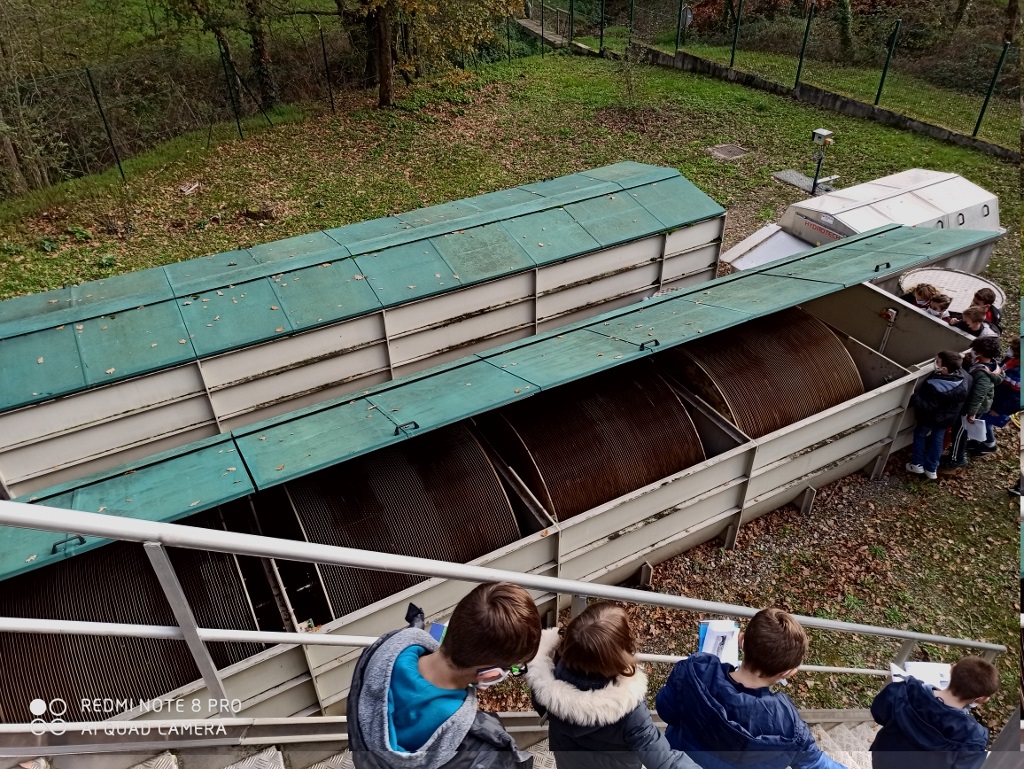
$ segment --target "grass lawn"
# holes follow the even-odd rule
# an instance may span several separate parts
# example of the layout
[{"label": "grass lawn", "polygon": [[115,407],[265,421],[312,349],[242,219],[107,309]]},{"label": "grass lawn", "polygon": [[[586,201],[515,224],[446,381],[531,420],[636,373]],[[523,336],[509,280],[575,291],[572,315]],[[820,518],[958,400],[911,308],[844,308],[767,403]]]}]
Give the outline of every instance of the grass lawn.
[{"label": "grass lawn", "polygon": [[[775,169],[814,170],[810,130],[825,125],[838,136],[824,167],[843,187],[915,166],[957,172],[999,195],[1008,236],[998,245],[987,273],[1009,293],[1005,328],[1018,325],[1020,174],[1016,167],[982,154],[712,79],[595,59],[552,55],[502,63],[403,91],[400,108],[379,112],[369,91],[344,95],[335,116],[311,108],[272,129],[257,129],[242,142],[224,137],[207,151],[204,137],[187,137],[125,165],[130,184],[123,188],[115,172],[0,205],[0,297],[38,291],[394,213],[628,159],[675,167],[728,209],[727,245],[737,241],[805,195],[770,178]],[[748,526],[740,549],[726,554],[706,545],[658,568],[658,588],[741,603],[780,603],[795,611],[1004,643],[1012,650],[1000,659],[1005,691],[983,711],[989,723],[1005,720],[1017,698],[1018,512],[1003,491],[1015,478],[1015,452],[1006,455],[972,469],[969,480],[922,486],[893,465],[884,482],[841,481],[832,492],[822,489],[812,519],[780,513]],[[876,681],[861,681],[848,688],[822,676],[817,684],[790,688],[796,701],[819,706],[863,701]],[[858,639],[816,643],[815,657],[859,667],[892,650]],[[637,616],[662,649],[687,647],[694,635],[693,617]],[[726,141],[751,150],[736,162],[715,161],[705,150]],[[275,218],[259,222],[242,215],[252,207],[270,208]],[[871,502],[878,515],[859,515]]]}]

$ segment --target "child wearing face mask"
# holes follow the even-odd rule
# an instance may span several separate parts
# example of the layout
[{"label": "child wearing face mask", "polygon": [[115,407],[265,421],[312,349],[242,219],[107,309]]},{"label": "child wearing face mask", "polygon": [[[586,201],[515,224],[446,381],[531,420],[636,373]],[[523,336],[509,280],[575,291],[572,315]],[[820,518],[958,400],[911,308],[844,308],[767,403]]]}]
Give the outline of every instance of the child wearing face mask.
[{"label": "child wearing face mask", "polygon": [[995,666],[979,657],[964,657],[952,667],[950,684],[946,689],[936,690],[912,677],[905,682],[890,683],[877,695],[870,710],[875,721],[882,726],[870,748],[873,769],[977,769],[985,762],[988,731],[970,714],[969,709],[986,702],[998,689],[999,680]]},{"label": "child wearing face mask", "polygon": [[932,284],[919,284],[909,289],[905,294],[900,296],[901,300],[915,306],[922,311],[927,309],[932,298],[939,294],[940,290]]},{"label": "child wearing face mask", "polygon": [[941,351],[934,362],[934,371],[919,382],[910,402],[916,413],[911,461],[905,466],[908,472],[935,480],[942,453],[945,434],[950,427],[960,424],[960,415],[970,393],[971,379],[962,369],[963,355],[954,351]]},{"label": "child wearing face mask", "polygon": [[410,612],[411,627],[388,633],[363,652],[356,666],[347,703],[348,738],[356,769],[467,769],[477,765],[500,769],[515,769],[532,765],[532,757],[520,751],[495,715],[477,711],[476,687],[490,686],[516,671],[537,652],[542,627],[536,606],[525,589],[509,583],[480,584],[457,604],[440,644],[423,629],[422,611]]},{"label": "child wearing face mask", "polygon": [[656,728],[646,704],[647,677],[637,664],[635,642],[625,609],[613,603],[601,602],[588,607],[561,632],[555,628],[543,631],[538,656],[531,661],[526,675],[537,711],[548,718],[549,744],[559,769],[640,769],[642,765],[650,769],[701,769],[684,753],[672,750],[664,736]]}]

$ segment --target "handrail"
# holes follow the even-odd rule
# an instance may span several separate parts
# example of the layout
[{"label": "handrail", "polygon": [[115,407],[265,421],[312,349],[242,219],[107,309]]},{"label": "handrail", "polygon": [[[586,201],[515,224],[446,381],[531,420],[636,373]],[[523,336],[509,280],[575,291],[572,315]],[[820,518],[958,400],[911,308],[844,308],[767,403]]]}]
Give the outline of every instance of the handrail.
[{"label": "handrail", "polygon": [[[752,617],[758,610],[750,607],[688,598],[634,589],[454,563],[301,541],[283,540],[242,533],[214,530],[0,500],[0,525],[64,533],[71,533],[111,539],[251,556],[310,562],[475,582],[509,581],[528,589],[592,597],[742,618]],[[799,615],[793,616],[800,625],[812,629],[886,637],[905,641],[898,657],[903,661],[914,643],[930,643],[984,650],[990,657],[1006,651],[1006,647],[998,644]]]},{"label": "handrail", "polygon": [[[120,623],[48,620],[25,618],[0,617],[0,632],[129,637],[165,640],[185,640],[184,632],[179,627]],[[354,648],[371,646],[378,638],[371,636],[353,636],[314,632],[276,632],[197,628],[198,636],[205,642],[230,642],[275,645],[318,645]],[[807,672],[888,676],[889,670],[806,665],[801,665],[799,670]],[[637,655],[639,661],[656,664],[673,664],[686,658],[686,655],[668,655],[641,653]]]}]

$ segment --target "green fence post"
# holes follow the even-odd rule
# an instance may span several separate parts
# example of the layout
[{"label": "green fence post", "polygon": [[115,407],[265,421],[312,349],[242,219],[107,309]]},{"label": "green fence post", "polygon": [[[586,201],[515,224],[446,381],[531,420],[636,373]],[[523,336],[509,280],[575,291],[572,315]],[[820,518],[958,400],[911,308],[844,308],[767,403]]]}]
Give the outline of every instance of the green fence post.
[{"label": "green fence post", "polygon": [[570,0],[569,7],[569,15],[568,38],[568,42],[572,42],[574,35],[574,0]]},{"label": "green fence post", "polygon": [[85,72],[90,89],[98,109],[112,151],[115,158],[116,164],[123,182],[126,182],[126,180],[119,154],[116,147],[108,121],[102,106],[100,98],[89,69],[85,67]]},{"label": "green fence post", "polygon": [[683,20],[684,0],[679,0],[679,7],[677,25],[675,45],[675,53],[677,56],[680,48],[680,42],[683,26]]},{"label": "green fence post", "polygon": [[812,1],[808,14],[802,46],[795,79],[794,90],[799,86],[802,69],[811,26],[816,6]]},{"label": "green fence post", "polygon": [[511,17],[507,17],[506,22],[507,51],[508,60],[511,64],[512,59],[511,50],[511,35],[510,31]]},{"label": "green fence post", "polygon": [[1004,42],[1002,51],[990,85],[984,101],[975,127],[971,137],[976,138],[981,127],[982,121],[995,88],[1011,42]]},{"label": "green fence post", "polygon": [[545,4],[542,0],[541,5],[541,41],[540,39],[541,54],[542,60],[544,56],[545,30]]},{"label": "green fence post", "polygon": [[739,0],[739,2],[736,17],[736,21],[729,67],[733,68],[736,50],[741,21],[743,5],[743,0]]},{"label": "green fence post", "polygon": [[600,9],[599,52],[603,54],[604,48],[603,41],[605,25],[605,0],[601,0]]},{"label": "green fence post", "polygon": [[894,30],[889,40],[888,52],[874,103],[875,107],[879,104],[883,88],[887,75],[893,53],[897,43],[902,21],[898,18]]}]

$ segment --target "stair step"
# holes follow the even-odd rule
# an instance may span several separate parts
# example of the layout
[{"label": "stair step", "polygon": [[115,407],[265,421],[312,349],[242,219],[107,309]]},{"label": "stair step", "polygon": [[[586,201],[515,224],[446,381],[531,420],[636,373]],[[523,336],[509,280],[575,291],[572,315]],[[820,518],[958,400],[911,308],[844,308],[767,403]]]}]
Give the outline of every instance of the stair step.
[{"label": "stair step", "polygon": [[178,769],[179,764],[177,756],[169,752],[165,752],[136,765],[131,769]]},{"label": "stair step", "polygon": [[280,751],[275,746],[264,750],[258,753],[247,757],[224,768],[227,769],[286,769],[283,756]]},{"label": "stair step", "polygon": [[345,751],[313,765],[308,769],[354,769],[354,765],[352,755],[349,751]]},{"label": "stair step", "polygon": [[533,769],[556,769],[555,757],[549,748],[548,740],[545,739],[530,747],[527,752],[534,756],[534,762]]},{"label": "stair step", "polygon": [[18,764],[19,769],[51,769],[51,765],[46,758],[34,758],[36,759],[26,760]]}]

